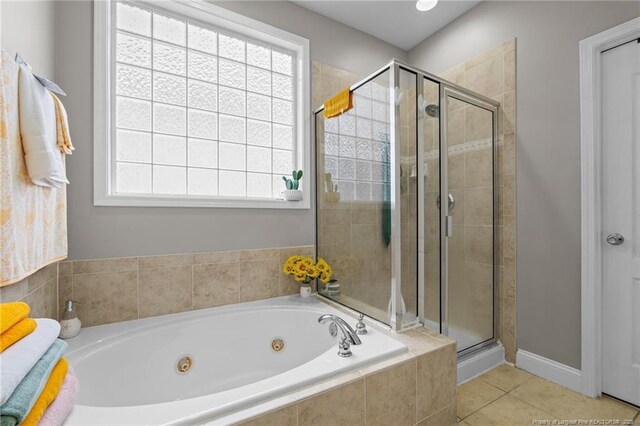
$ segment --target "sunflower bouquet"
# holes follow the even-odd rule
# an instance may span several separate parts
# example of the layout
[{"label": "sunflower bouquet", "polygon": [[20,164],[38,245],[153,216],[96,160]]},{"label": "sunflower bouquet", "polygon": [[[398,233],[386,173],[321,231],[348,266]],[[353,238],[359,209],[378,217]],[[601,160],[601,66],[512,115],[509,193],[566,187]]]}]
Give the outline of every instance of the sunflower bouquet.
[{"label": "sunflower bouquet", "polygon": [[295,255],[288,258],[283,267],[283,273],[292,276],[298,282],[304,284],[308,284],[317,278],[324,283],[336,282],[332,279],[333,271],[329,264],[323,258],[319,258],[316,264],[311,257]]}]

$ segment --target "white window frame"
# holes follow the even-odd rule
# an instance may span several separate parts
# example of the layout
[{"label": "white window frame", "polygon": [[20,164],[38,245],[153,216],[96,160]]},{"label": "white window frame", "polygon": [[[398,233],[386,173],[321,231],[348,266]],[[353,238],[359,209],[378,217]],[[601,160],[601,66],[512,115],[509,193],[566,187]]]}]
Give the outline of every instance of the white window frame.
[{"label": "white window frame", "polygon": [[[156,194],[116,194],[112,185],[115,163],[112,158],[112,138],[114,122],[112,96],[113,86],[112,63],[115,42],[112,38],[112,0],[94,2],[94,206],[179,207],[263,208],[272,209],[309,209],[311,197],[311,150],[309,41],[305,38],[214,5],[202,0],[174,0],[162,2],[162,8],[174,13],[199,20],[217,27],[244,35],[296,53],[295,71],[296,75],[295,102],[297,107],[295,113],[296,165],[304,170],[305,178],[302,182],[303,201],[293,202],[276,199],[262,199],[246,197],[197,196]],[[153,7],[152,3],[138,1],[142,5]]]}]

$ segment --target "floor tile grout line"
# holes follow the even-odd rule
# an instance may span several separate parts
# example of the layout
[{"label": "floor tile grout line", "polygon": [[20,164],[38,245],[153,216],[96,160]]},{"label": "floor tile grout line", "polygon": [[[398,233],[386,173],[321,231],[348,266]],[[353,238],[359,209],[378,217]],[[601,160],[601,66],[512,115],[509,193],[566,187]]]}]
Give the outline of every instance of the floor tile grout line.
[{"label": "floor tile grout line", "polygon": [[540,407],[515,395],[509,395],[512,397],[517,399],[522,402],[547,414],[553,417],[554,418],[559,418],[554,415],[548,412],[544,409]]}]

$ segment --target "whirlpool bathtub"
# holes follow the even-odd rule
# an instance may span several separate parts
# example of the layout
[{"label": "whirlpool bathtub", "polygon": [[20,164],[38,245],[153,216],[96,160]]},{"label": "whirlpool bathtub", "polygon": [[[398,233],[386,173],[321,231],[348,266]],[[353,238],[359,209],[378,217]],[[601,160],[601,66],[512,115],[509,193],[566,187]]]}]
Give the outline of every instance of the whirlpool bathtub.
[{"label": "whirlpool bathtub", "polygon": [[77,337],[69,340],[68,360],[75,369],[80,385],[77,403],[67,425],[109,424],[201,424],[244,409],[256,404],[321,380],[406,351],[406,346],[381,332],[369,327],[369,334],[362,336],[362,345],[352,346],[353,356],[344,359],[337,355],[337,338],[329,334],[327,325],[318,324],[317,318],[324,313],[338,314],[353,326],[357,320],[315,298],[303,299],[292,295],[272,299],[87,328]]}]

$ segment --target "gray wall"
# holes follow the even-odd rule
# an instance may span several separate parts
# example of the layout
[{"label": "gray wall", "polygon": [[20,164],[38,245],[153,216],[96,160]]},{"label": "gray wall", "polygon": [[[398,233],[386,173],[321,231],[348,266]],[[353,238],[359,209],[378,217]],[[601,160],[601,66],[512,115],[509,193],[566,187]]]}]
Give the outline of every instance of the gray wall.
[{"label": "gray wall", "polygon": [[579,369],[581,364],[580,311],[580,151],[579,128],[579,71],[578,42],[582,39],[634,18],[640,15],[640,2],[570,2],[483,2],[409,52],[409,62],[430,71],[440,72],[494,47],[508,39],[517,37],[517,280],[517,341],[520,348]]},{"label": "gray wall", "polygon": [[[92,93],[93,77],[92,3],[85,1],[56,2],[56,79],[69,95],[64,100],[69,115],[71,134],[76,150],[68,162],[68,176],[71,183],[68,188],[69,258],[76,259],[256,248],[314,244],[314,220],[313,211],[195,208],[149,208],[93,207]],[[311,58],[341,68],[363,73],[370,72],[394,56],[403,58],[406,53],[363,33],[287,2],[235,2],[220,4],[251,17],[306,37],[311,41]]]},{"label": "gray wall", "polygon": [[0,3],[1,15],[0,36],[1,46],[12,58],[17,52],[32,65],[34,71],[40,75],[53,78],[54,70],[55,41],[54,22],[54,3],[45,1],[8,1],[4,0]]}]

